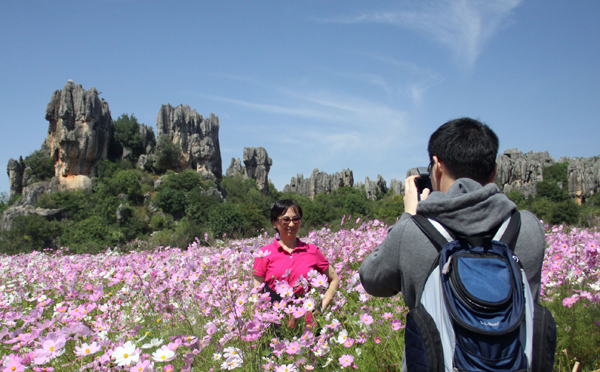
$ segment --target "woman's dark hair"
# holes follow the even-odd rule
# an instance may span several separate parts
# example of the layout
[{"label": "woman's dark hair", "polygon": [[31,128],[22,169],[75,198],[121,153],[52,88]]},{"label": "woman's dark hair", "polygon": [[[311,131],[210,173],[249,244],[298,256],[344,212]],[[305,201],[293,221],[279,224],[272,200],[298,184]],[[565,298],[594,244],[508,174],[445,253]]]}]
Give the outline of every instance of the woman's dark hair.
[{"label": "woman's dark hair", "polygon": [[482,184],[486,184],[496,168],[496,160],[499,144],[498,137],[488,126],[476,120],[469,118],[460,118],[445,123],[432,134],[429,141],[428,150],[430,161],[436,156],[439,160],[443,162],[452,178],[457,179],[465,177],[472,179]]},{"label": "woman's dark hair", "polygon": [[271,222],[273,223],[290,208],[292,208],[302,219],[302,209],[299,204],[295,201],[290,199],[281,199],[274,203],[271,209]]}]

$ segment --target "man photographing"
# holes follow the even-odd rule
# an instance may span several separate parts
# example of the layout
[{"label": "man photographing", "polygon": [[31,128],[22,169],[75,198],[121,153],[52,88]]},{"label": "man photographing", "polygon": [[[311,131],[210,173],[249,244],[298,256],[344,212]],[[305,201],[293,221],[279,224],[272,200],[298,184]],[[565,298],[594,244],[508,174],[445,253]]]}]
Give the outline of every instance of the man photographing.
[{"label": "man photographing", "polygon": [[[453,237],[447,240],[464,241],[463,237],[478,237],[483,239],[481,251],[487,251],[489,245],[498,230],[506,227],[516,210],[516,205],[501,193],[494,181],[496,174],[496,159],[498,148],[498,137],[488,126],[474,119],[462,118],[446,122],[431,135],[428,146],[430,162],[429,168],[432,190],[426,189],[419,195],[415,183],[416,175],[405,179],[405,211],[395,225],[391,227],[384,241],[365,259],[360,268],[361,283],[369,294],[379,297],[388,297],[402,292],[405,303],[413,314],[418,306],[425,301],[424,287],[430,285],[430,278],[439,259],[441,248],[424,228],[419,225],[413,216],[418,215],[438,223]],[[544,230],[538,218],[526,211],[517,212],[520,223],[510,243],[510,249],[524,270],[531,294],[527,294],[537,304],[540,294],[541,270],[544,256],[545,242]],[[410,347],[409,336],[415,338],[409,329],[411,318],[409,314],[406,333],[406,348],[402,370],[442,371],[463,370],[449,364],[462,363],[462,357],[454,352],[461,340],[454,341],[454,331],[446,332],[443,328],[437,331],[442,344],[447,337],[451,346],[432,354],[428,349],[425,360],[421,355],[410,350],[429,347],[421,329],[416,337],[418,345]],[[440,278],[451,277],[452,259],[439,268]],[[531,344],[524,362],[518,360],[514,363],[528,363],[528,371],[531,366]],[[454,328],[458,318],[450,311],[446,317]],[[441,297],[433,303],[443,307],[448,304],[448,297]],[[479,321],[486,326],[496,325],[496,321]],[[524,355],[526,342],[522,338],[521,347]],[[495,370],[475,367],[468,370]],[[455,271],[464,270],[458,265]],[[477,342],[494,342],[487,340]]]}]

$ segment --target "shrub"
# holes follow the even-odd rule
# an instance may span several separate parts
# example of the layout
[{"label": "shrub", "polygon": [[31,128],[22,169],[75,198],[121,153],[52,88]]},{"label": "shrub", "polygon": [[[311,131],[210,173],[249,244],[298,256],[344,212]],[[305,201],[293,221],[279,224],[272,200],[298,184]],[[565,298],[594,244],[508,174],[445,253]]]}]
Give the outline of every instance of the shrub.
[{"label": "shrub", "polygon": [[163,135],[158,138],[157,149],[154,165],[155,169],[160,173],[163,173],[170,169],[177,171],[182,167],[181,160],[182,162],[182,150],[180,146],[172,142],[172,137],[168,135]]},{"label": "shrub", "polygon": [[232,236],[239,236],[246,228],[246,222],[243,215],[233,203],[222,203],[210,210],[207,225],[210,229],[215,237],[216,238],[221,238],[226,234]]},{"label": "shrub", "polygon": [[31,178],[31,182],[45,181],[53,177],[55,174],[54,162],[51,157],[47,154],[40,150],[33,151],[33,153],[26,157],[24,161],[27,167],[25,171]]},{"label": "shrub", "polygon": [[18,216],[12,221],[10,230],[4,230],[0,232],[0,252],[9,254],[24,253],[30,252],[34,250],[41,250],[47,248],[53,248],[55,245],[55,237],[58,230],[57,222],[53,221],[49,221],[45,218],[35,214],[30,215]]},{"label": "shrub", "polygon": [[123,114],[115,121],[113,121],[114,133],[115,140],[122,149],[127,149],[131,150],[136,158],[145,152],[144,143],[144,139],[139,132],[139,126],[140,124],[134,115]]}]

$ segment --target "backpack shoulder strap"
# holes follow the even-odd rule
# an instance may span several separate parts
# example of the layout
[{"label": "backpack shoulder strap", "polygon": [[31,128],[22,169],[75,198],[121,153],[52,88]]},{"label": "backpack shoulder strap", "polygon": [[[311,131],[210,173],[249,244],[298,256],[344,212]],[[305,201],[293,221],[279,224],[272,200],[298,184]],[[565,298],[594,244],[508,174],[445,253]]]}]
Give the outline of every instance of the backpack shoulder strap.
[{"label": "backpack shoulder strap", "polygon": [[454,237],[438,222],[434,220],[431,220],[422,215],[417,214],[412,216],[412,219],[415,223],[432,242],[439,253],[445,244],[449,242],[454,240]]},{"label": "backpack shoulder strap", "polygon": [[513,253],[515,248],[517,237],[519,233],[521,225],[521,218],[520,214],[518,210],[516,210],[504,221],[498,230],[493,239],[506,244]]}]

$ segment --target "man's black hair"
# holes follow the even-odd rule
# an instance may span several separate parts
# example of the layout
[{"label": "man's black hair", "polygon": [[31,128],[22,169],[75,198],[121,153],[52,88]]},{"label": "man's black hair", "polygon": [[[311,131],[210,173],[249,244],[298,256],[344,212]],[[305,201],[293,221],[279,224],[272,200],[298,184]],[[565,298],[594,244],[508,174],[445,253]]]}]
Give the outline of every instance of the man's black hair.
[{"label": "man's black hair", "polygon": [[497,153],[499,145],[498,137],[488,126],[476,120],[469,118],[460,118],[446,122],[432,134],[429,141],[428,150],[430,161],[435,156],[443,162],[451,177],[455,179],[464,178],[470,178],[482,184],[486,183],[495,170]]},{"label": "man's black hair", "polygon": [[302,209],[299,204],[295,201],[291,199],[281,199],[274,203],[271,209],[271,222],[273,223],[278,220],[279,217],[286,213],[289,208],[292,208],[297,214],[302,219]]}]

